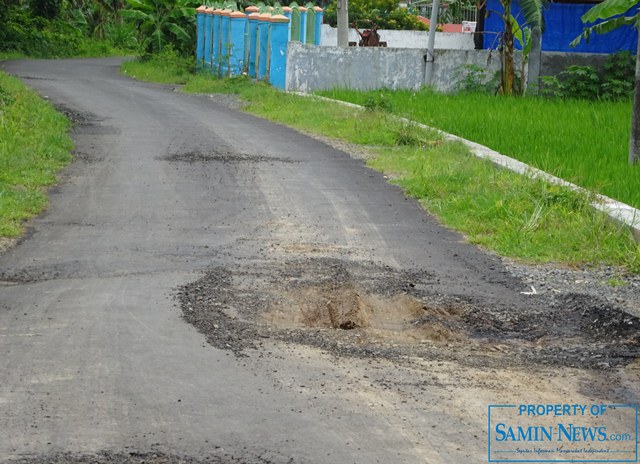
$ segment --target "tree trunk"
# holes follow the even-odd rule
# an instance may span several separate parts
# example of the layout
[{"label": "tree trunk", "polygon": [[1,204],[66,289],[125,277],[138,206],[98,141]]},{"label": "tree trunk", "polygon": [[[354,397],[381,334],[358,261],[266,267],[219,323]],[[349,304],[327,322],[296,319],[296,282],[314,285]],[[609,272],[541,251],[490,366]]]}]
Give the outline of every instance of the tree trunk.
[{"label": "tree trunk", "polygon": [[338,44],[337,42],[338,47],[342,47],[346,48],[349,44],[348,35],[348,0],[338,0],[337,5],[337,14]]},{"label": "tree trunk", "polygon": [[631,127],[628,162],[632,165],[638,163],[640,160],[640,26],[638,29],[638,46],[636,58],[636,67],[634,92]]},{"label": "tree trunk", "polygon": [[503,67],[501,75],[501,82],[502,94],[510,96],[513,94],[513,88],[515,77],[514,50],[514,43],[513,28],[511,10],[511,0],[502,0],[502,5],[504,10],[503,19],[505,29],[503,33],[501,46],[503,59],[502,61]]}]

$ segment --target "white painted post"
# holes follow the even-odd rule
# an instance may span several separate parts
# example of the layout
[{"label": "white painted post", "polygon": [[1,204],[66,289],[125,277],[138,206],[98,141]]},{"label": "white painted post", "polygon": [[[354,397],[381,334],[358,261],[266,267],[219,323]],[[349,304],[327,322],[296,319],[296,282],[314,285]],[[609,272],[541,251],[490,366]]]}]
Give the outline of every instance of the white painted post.
[{"label": "white painted post", "polygon": [[439,4],[439,0],[433,0],[432,9],[429,27],[429,31],[425,69],[425,85],[428,86],[432,85],[434,59],[435,59],[434,53],[435,37],[437,24]]}]

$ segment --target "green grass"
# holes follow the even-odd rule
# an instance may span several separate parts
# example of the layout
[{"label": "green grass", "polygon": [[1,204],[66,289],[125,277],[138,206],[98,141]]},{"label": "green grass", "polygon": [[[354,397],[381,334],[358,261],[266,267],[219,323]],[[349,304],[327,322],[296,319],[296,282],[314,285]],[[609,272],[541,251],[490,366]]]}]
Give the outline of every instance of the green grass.
[{"label": "green grass", "polygon": [[518,175],[509,171],[497,168],[489,162],[476,159],[463,144],[455,143],[444,143],[440,146],[426,149],[410,147],[384,149],[371,163],[373,168],[397,175],[397,181],[410,195],[420,199],[425,208],[435,214],[446,225],[464,233],[470,242],[484,246],[504,256],[514,257],[532,263],[562,262],[570,264],[605,263],[625,265],[636,271],[640,269],[640,249],[627,230],[611,222],[602,214],[590,207],[588,197],[568,189]]},{"label": "green grass", "polygon": [[130,77],[146,81],[167,84],[185,84],[194,76],[193,73],[194,60],[181,57],[170,47],[166,47],[162,53],[141,58],[134,59],[124,62],[121,69],[124,74]]},{"label": "green grass", "polygon": [[[438,134],[393,119],[385,110],[359,111],[329,102],[282,93],[264,84],[255,84],[246,78],[216,79],[206,75],[188,75],[182,91],[193,93],[217,93],[234,94],[246,102],[245,110],[259,116],[306,131],[343,140],[361,146],[371,153],[369,165],[388,174],[410,195],[419,199],[423,205],[446,225],[462,232],[472,242],[503,255],[534,263],[558,262],[573,265],[621,265],[634,272],[640,271],[640,248],[627,229],[610,222],[606,216],[590,207],[588,197],[561,187],[523,177],[472,156],[463,144],[444,141]],[[386,108],[384,104],[369,101],[368,106]]]},{"label": "green grass", "polygon": [[365,92],[338,89],[319,93],[326,96],[363,105],[382,107],[389,111],[485,145],[501,153],[529,164],[591,190],[640,208],[640,166],[629,166],[627,162],[631,106],[630,102],[585,101],[498,97],[482,94],[440,94],[427,89],[418,92],[385,90]]},{"label": "green grass", "polygon": [[71,160],[70,151],[73,145],[68,133],[68,122],[65,117],[56,111],[51,104],[42,100],[32,91],[28,89],[17,79],[0,72],[0,236],[13,237],[20,235],[22,231],[22,221],[42,211],[47,205],[46,187],[56,182],[56,172]]}]

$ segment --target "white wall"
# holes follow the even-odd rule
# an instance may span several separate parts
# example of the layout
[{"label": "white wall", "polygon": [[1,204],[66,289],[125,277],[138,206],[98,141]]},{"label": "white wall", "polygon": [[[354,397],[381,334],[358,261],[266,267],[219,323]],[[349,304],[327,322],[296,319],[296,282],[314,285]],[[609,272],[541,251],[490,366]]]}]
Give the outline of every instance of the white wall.
[{"label": "white wall", "polygon": [[[423,31],[378,30],[382,42],[386,41],[389,48],[412,48],[414,49],[427,48],[427,43],[428,31]],[[473,33],[454,33],[436,32],[435,43],[435,49],[470,50],[474,50]],[[321,31],[321,46],[337,46],[337,29],[323,23]],[[349,41],[359,42],[359,37],[355,30],[349,29]]]},{"label": "white wall", "polygon": [[[286,90],[291,91],[311,92],[316,90],[336,88],[347,88],[366,90],[381,88],[398,89],[418,89],[424,85],[426,49],[412,49],[365,47],[351,47],[345,48],[305,45],[295,42],[290,42],[287,53]],[[487,50],[435,50],[435,56],[432,85],[436,89],[444,92],[454,90],[461,71],[465,65],[475,65],[488,70],[490,76],[500,67],[500,60]]]}]

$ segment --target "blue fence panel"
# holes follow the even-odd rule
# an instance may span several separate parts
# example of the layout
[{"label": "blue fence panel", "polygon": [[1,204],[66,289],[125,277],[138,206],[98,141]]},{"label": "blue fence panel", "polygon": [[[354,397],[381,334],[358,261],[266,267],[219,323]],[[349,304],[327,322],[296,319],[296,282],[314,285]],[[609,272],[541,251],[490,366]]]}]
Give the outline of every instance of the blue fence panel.
[{"label": "blue fence panel", "polygon": [[[570,47],[569,43],[582,33],[584,26],[580,18],[587,11],[591,8],[594,4],[576,4],[552,3],[543,11],[546,29],[542,36],[542,51],[597,53],[612,53],[626,50],[635,54],[637,47],[637,31],[631,27],[624,27],[603,35],[592,35],[588,43],[583,41],[574,48]],[[498,35],[503,29],[503,23],[499,13],[503,12],[499,0],[487,0],[487,17],[485,21],[484,49],[496,49],[498,45]],[[514,1],[512,5],[512,14],[522,23],[522,17],[518,3]]]}]

